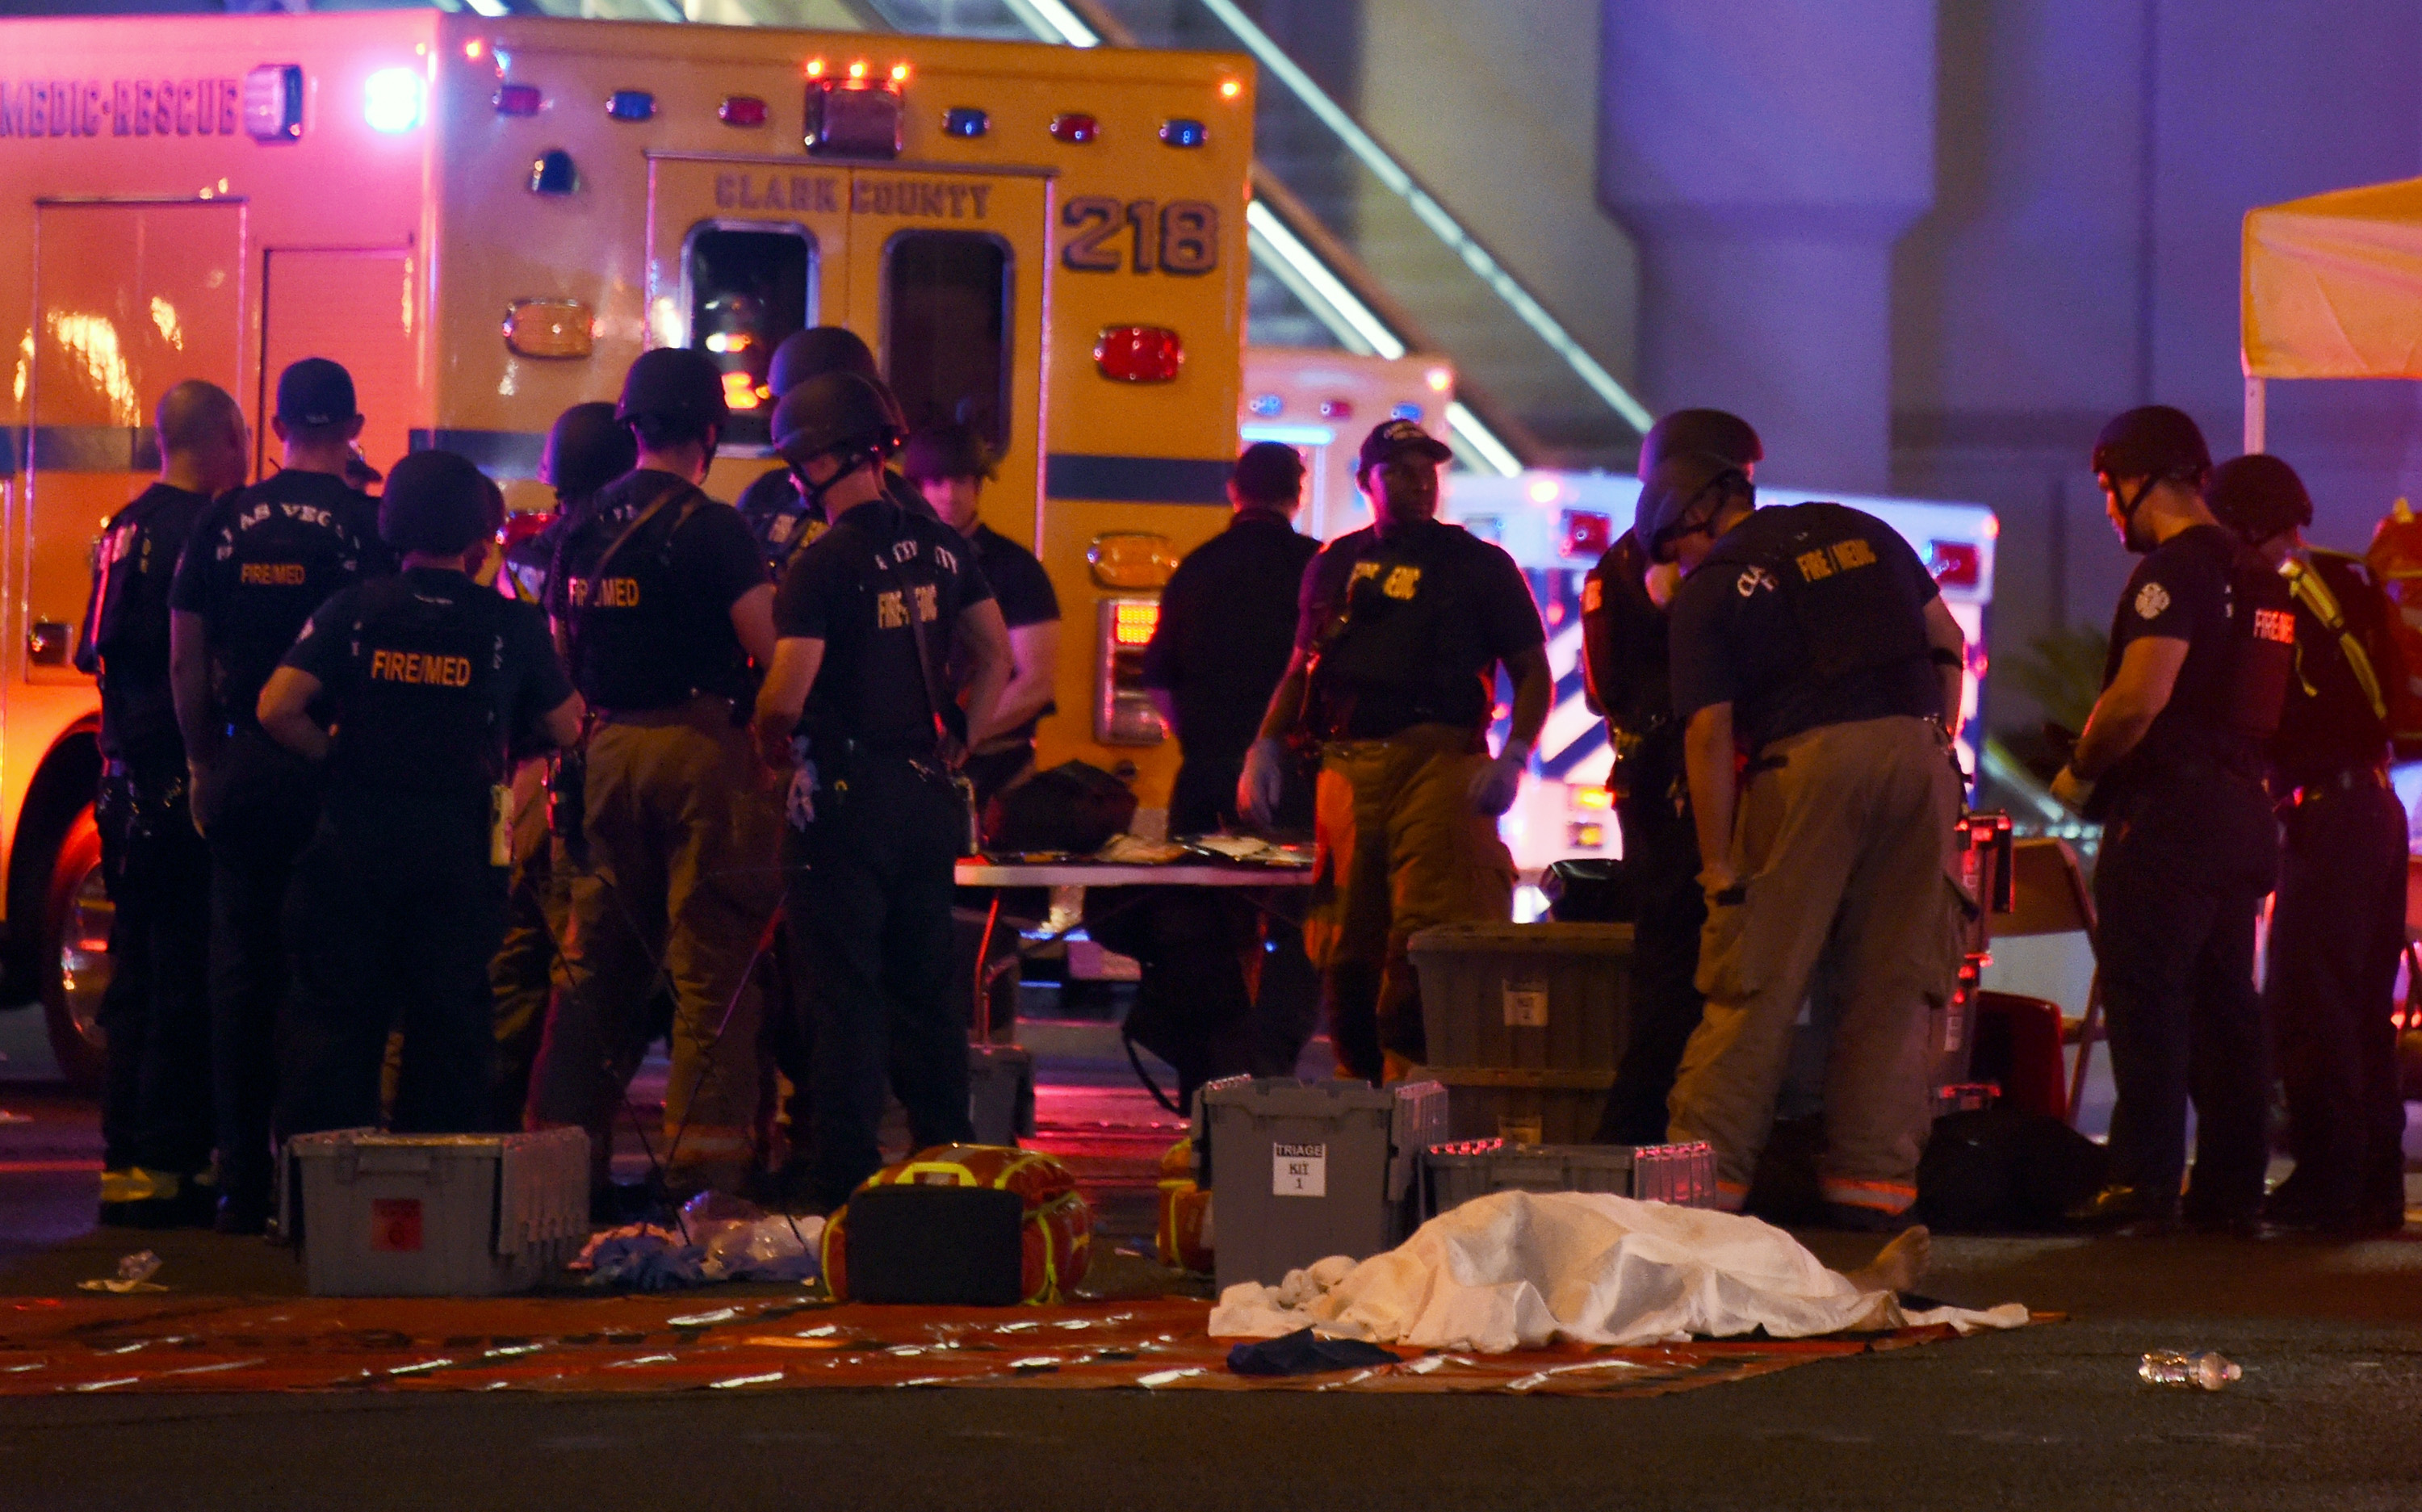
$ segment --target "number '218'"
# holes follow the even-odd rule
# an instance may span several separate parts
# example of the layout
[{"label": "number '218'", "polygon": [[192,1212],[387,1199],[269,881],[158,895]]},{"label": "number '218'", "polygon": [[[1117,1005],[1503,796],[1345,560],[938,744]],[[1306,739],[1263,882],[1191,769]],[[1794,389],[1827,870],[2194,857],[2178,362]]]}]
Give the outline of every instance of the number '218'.
[{"label": "number '218'", "polygon": [[[1197,276],[1215,271],[1219,261],[1219,224],[1217,208],[1202,201],[1174,201],[1163,207],[1149,199],[1123,202],[1111,197],[1089,196],[1071,198],[1061,213],[1063,226],[1075,233],[1062,251],[1062,265],[1071,271],[1114,273],[1131,260],[1133,272]],[[1131,231],[1131,250],[1117,240],[1122,231]]]}]

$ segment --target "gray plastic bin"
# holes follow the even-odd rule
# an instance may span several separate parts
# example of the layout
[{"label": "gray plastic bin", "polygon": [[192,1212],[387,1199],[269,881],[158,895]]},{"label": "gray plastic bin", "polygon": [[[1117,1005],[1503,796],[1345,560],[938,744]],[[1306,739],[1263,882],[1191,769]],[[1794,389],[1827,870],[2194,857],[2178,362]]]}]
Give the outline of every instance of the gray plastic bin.
[{"label": "gray plastic bin", "polygon": [[1612,1072],[1625,1044],[1633,931],[1631,924],[1552,923],[1467,923],[1433,927],[1413,934],[1408,945],[1420,983],[1428,1063],[1438,1066]]},{"label": "gray plastic bin", "polygon": [[1435,1216],[1481,1196],[1502,1190],[1603,1192],[1677,1205],[1712,1206],[1715,1191],[1713,1147],[1704,1142],[1637,1147],[1606,1145],[1518,1145],[1493,1139],[1431,1146],[1423,1153],[1423,1216]]},{"label": "gray plastic bin", "polygon": [[1360,1259],[1392,1248],[1404,1236],[1415,1185],[1413,1162],[1395,1159],[1399,1122],[1408,1131],[1402,1145],[1408,1157],[1420,1148],[1413,1130],[1436,1126],[1441,1096],[1432,1083],[1382,1091],[1359,1081],[1258,1079],[1206,1086],[1199,1095],[1198,1150],[1207,1143],[1216,1225],[1216,1277],[1220,1289],[1246,1281],[1275,1284],[1290,1270],[1337,1253]]},{"label": "gray plastic bin", "polygon": [[589,1234],[588,1136],[576,1127],[511,1135],[402,1135],[364,1128],[298,1136],[286,1146],[290,1195],[299,1192],[302,1221],[299,1234],[308,1289],[313,1296],[498,1295],[531,1288],[576,1255]]},{"label": "gray plastic bin", "polygon": [[1034,1135],[1036,1111],[1033,1061],[1030,1052],[1017,1046],[971,1044],[969,1049],[969,1112],[978,1143],[1008,1147]]}]

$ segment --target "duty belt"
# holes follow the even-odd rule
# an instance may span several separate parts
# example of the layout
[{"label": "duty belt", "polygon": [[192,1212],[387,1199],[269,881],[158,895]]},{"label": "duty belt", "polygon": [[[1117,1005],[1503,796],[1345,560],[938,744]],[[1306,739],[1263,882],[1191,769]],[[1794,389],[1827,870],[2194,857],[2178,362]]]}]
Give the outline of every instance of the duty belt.
[{"label": "duty belt", "polygon": [[712,702],[720,714],[730,717],[736,706],[736,700],[720,695],[695,691],[683,700],[669,704],[639,709],[599,709],[593,711],[599,722],[632,727],[666,727],[694,723],[701,705]]},{"label": "duty belt", "polygon": [[2353,792],[2368,788],[2386,791],[2393,787],[2384,764],[2362,767],[2349,767],[2316,781],[2299,785],[2289,795],[2286,802],[2291,807],[2302,807],[2336,793]]}]

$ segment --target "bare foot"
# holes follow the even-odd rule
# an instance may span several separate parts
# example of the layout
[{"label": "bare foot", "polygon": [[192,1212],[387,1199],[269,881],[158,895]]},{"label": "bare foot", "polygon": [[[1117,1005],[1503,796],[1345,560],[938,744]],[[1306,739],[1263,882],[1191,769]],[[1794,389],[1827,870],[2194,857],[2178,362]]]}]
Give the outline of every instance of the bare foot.
[{"label": "bare foot", "polygon": [[1863,1291],[1883,1291],[1896,1294],[1913,1288],[1931,1265],[1931,1233],[1923,1226],[1911,1226],[1887,1243],[1867,1266],[1848,1273],[1849,1280]]}]

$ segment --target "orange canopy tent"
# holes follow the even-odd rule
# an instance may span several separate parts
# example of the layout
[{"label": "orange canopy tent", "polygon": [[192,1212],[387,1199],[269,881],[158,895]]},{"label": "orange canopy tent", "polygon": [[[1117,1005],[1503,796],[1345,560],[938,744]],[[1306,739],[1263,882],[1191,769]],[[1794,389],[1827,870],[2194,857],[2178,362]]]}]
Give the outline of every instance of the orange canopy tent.
[{"label": "orange canopy tent", "polygon": [[2241,289],[2241,354],[2245,379],[2245,450],[2264,449],[2264,384],[2271,378],[2422,378],[2422,178],[2335,191],[2251,211],[2244,218]]}]

